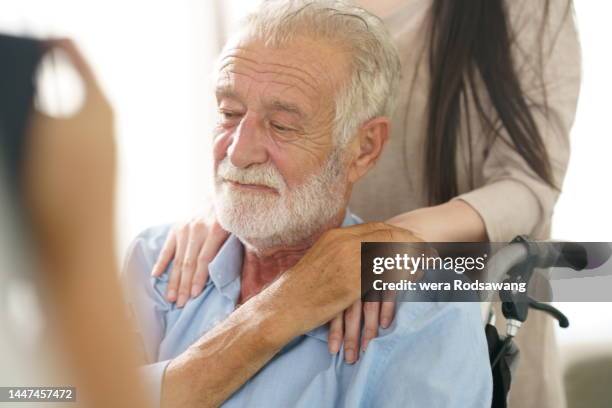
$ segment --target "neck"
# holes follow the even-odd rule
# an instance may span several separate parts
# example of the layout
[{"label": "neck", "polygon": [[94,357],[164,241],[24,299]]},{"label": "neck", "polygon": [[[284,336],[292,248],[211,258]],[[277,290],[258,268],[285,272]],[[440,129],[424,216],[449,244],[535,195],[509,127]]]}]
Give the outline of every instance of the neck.
[{"label": "neck", "polygon": [[316,232],[305,238],[297,244],[289,246],[281,246],[266,248],[259,248],[247,243],[243,243],[245,247],[241,276],[241,290],[239,303],[243,303],[251,297],[258,293],[283,273],[295,265],[318,239],[324,233],[328,230],[338,227],[342,224],[346,211],[343,209],[340,213]]}]

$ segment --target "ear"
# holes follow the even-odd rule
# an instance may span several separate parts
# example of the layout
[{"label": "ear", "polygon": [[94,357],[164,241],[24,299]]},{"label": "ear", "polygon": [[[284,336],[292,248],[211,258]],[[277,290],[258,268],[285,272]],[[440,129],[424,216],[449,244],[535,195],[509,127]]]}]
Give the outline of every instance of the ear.
[{"label": "ear", "polygon": [[382,152],[383,148],[389,137],[390,129],[390,120],[386,117],[375,117],[362,125],[357,136],[351,143],[351,149],[354,153],[352,162],[349,167],[349,171],[348,176],[351,183],[355,182],[365,175],[375,164]]}]

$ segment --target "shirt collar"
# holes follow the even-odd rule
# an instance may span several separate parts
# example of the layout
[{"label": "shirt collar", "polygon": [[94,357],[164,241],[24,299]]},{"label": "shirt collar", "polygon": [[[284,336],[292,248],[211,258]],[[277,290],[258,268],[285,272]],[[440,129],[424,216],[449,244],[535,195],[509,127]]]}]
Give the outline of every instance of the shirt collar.
[{"label": "shirt collar", "polygon": [[[220,249],[218,253],[209,265],[210,282],[219,290],[222,295],[230,299],[236,304],[240,293],[240,277],[243,259],[244,247],[236,235],[231,234]],[[323,325],[305,334],[327,342],[328,329],[327,325]],[[351,213],[348,208],[341,226],[346,227],[364,222],[360,218]]]},{"label": "shirt collar", "polygon": [[244,247],[235,234],[231,234],[221,247],[218,253],[209,265],[210,278],[217,288],[221,289],[236,279],[240,277],[241,270],[243,259]]}]

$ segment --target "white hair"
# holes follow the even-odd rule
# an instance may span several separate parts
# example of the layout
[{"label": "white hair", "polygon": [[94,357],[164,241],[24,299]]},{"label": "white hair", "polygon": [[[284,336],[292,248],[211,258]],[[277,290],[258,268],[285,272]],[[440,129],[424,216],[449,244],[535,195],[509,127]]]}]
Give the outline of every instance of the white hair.
[{"label": "white hair", "polygon": [[289,43],[295,38],[301,36],[324,40],[350,51],[351,75],[336,95],[335,102],[334,135],[337,145],[342,146],[347,143],[363,123],[377,116],[390,117],[393,113],[400,76],[400,62],[397,50],[381,20],[367,11],[345,1],[329,0],[264,0],[256,10],[247,16],[243,26],[247,33],[263,40],[267,46],[276,47]]}]

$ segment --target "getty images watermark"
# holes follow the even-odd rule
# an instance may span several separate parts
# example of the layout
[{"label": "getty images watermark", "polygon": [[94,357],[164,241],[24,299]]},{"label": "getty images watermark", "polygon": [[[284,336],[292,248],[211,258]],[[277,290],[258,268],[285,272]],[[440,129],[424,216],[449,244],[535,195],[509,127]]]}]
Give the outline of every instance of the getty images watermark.
[{"label": "getty images watermark", "polygon": [[600,289],[612,287],[612,263],[610,259],[612,244],[597,242],[569,243],[562,242],[534,242],[494,243],[363,243],[361,254],[362,292],[364,300],[379,300],[388,296],[400,301],[494,301],[501,291],[524,295],[539,301],[612,301],[612,292]]}]

